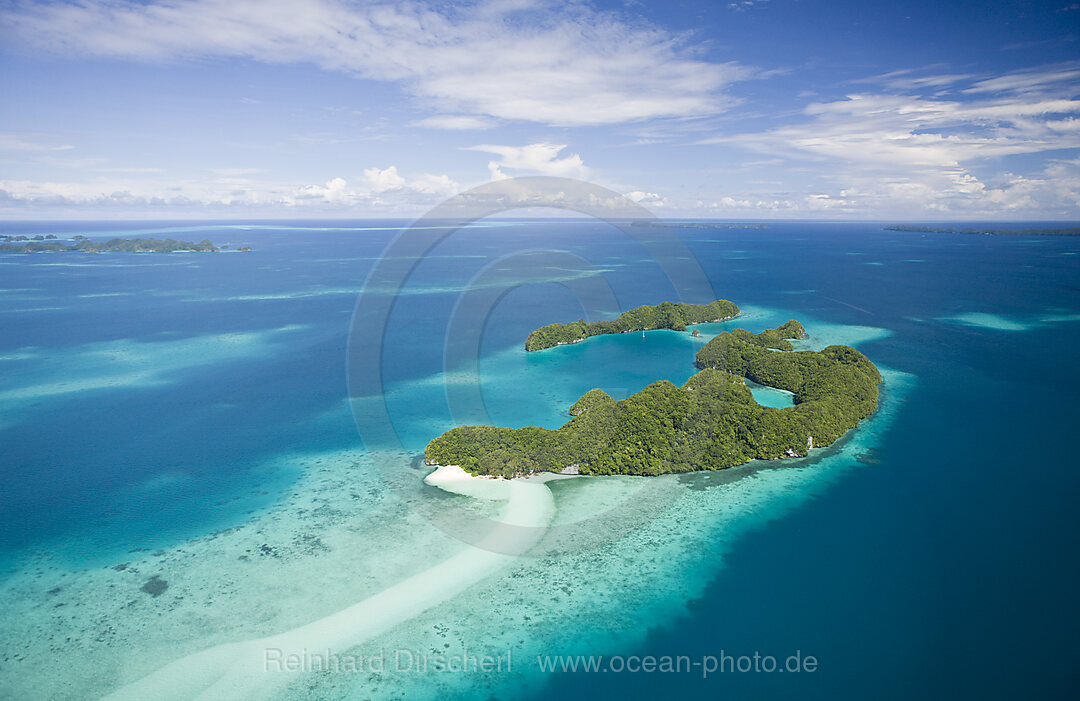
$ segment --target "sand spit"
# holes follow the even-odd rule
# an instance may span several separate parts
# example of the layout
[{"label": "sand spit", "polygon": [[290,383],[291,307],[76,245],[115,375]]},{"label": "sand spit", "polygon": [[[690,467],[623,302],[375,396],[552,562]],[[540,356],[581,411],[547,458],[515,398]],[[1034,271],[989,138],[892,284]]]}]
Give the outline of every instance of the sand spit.
[{"label": "sand spit", "polygon": [[478,485],[491,497],[507,499],[501,520],[506,525],[531,527],[492,531],[489,549],[483,541],[348,608],[304,626],[269,637],[221,645],[184,657],[105,697],[110,700],[134,699],[237,699],[266,697],[272,690],[290,682],[308,670],[288,671],[274,661],[290,655],[302,656],[313,650],[345,651],[452,598],[518,558],[507,552],[507,538],[514,539],[512,550],[522,554],[538,541],[555,512],[552,495],[545,483],[526,480],[487,480],[467,475],[462,469],[444,468],[435,481],[450,485]]}]

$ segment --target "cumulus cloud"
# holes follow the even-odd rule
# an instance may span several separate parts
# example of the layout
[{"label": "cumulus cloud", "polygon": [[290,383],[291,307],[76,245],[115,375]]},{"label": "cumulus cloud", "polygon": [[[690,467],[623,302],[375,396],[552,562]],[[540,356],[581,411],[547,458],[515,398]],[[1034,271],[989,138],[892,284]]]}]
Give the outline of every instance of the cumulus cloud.
[{"label": "cumulus cloud", "polygon": [[633,202],[649,207],[661,207],[665,205],[665,200],[660,194],[640,191],[632,191],[624,195]]},{"label": "cumulus cloud", "polygon": [[123,181],[102,180],[89,183],[0,180],[0,210],[67,212],[92,212],[107,209],[138,211],[219,211],[242,207],[252,211],[284,212],[293,210],[346,212],[353,211],[378,211],[410,213],[428,208],[457,192],[461,187],[447,175],[421,174],[407,179],[392,165],[384,169],[375,167],[364,170],[362,178],[355,183],[336,176],[320,184],[289,185],[285,184],[252,183],[241,178],[229,177],[181,182]]},{"label": "cumulus cloud", "polygon": [[448,176],[444,174],[439,175],[427,174],[422,174],[408,184],[410,189],[418,193],[428,195],[436,195],[442,197],[448,197],[456,193],[461,189],[460,185]]},{"label": "cumulus cloud", "polygon": [[99,182],[93,184],[49,181],[43,182],[0,180],[0,190],[5,193],[0,199],[0,210],[30,211],[41,210],[56,213],[70,210],[91,211],[118,209],[123,210],[136,206],[151,208],[165,207],[187,209],[193,204],[200,204],[183,193],[163,189],[155,192],[146,189],[133,191],[120,183]]},{"label": "cumulus cloud", "polygon": [[61,1],[54,3],[19,2],[0,12],[0,18],[21,40],[62,52],[153,61],[197,59],[207,57],[238,57],[273,63],[312,63],[326,69],[382,81],[399,81],[431,107],[449,116],[442,127],[462,128],[462,117],[511,119],[560,125],[592,125],[715,114],[728,103],[721,90],[752,72],[735,63],[716,63],[698,59],[684,37],[619,19],[616,14],[597,11],[572,0],[489,1],[455,7],[421,1],[353,3],[340,0],[151,0],[145,3],[128,0]]},{"label": "cumulus cloud", "polygon": [[508,177],[504,169],[513,171],[512,175],[525,174],[537,174],[584,179],[588,177],[589,171],[578,154],[570,154],[563,158],[557,158],[567,145],[544,143],[535,143],[523,146],[481,145],[464,148],[470,150],[496,154],[500,159],[489,161],[488,168],[493,180]]},{"label": "cumulus cloud", "polygon": [[296,192],[296,198],[300,200],[319,200],[330,203],[336,203],[341,202],[349,198],[350,194],[346,189],[347,183],[344,179],[337,177],[328,181],[323,185],[309,185],[299,188]]},{"label": "cumulus cloud", "polygon": [[365,169],[363,178],[373,192],[385,192],[389,190],[394,190],[402,188],[405,184],[405,179],[399,175],[395,166],[392,165],[385,169],[380,169],[376,167]]}]

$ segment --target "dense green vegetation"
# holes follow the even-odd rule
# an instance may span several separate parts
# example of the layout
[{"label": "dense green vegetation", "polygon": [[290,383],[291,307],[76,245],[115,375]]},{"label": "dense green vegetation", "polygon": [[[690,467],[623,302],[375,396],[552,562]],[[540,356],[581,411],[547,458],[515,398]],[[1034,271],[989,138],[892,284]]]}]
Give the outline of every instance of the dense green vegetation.
[{"label": "dense green vegetation", "polygon": [[[581,474],[624,474],[645,475],[721,469],[750,461],[805,454],[808,447],[829,445],[876,409],[881,377],[876,367],[860,352],[847,346],[831,346],[821,351],[772,351],[805,334],[800,323],[794,321],[756,335],[741,329],[715,337],[698,352],[697,360],[702,369],[679,388],[667,381],[656,382],[620,402],[598,389],[589,391],[570,408],[571,421],[554,431],[536,427],[516,429],[485,426],[455,427],[429,443],[424,454],[429,463],[459,465],[471,473],[506,477],[544,471],[556,472],[576,464]],[[742,378],[793,392],[796,406],[781,409],[758,406]]]},{"label": "dense green vegetation", "polygon": [[[790,320],[783,325],[774,329],[768,329],[758,334],[754,334],[744,329],[736,329],[730,332],[730,335],[735,338],[750,344],[770,349],[790,351],[794,348],[788,339],[797,339],[805,337],[805,329],[797,320]],[[718,347],[714,339],[699,351],[697,358],[699,367],[706,367],[710,365],[709,357]],[[720,336],[728,336],[729,332],[726,332]]]},{"label": "dense green vegetation", "polygon": [[[55,240],[44,240],[48,237],[36,236],[25,243],[8,243],[0,244],[0,252],[68,252],[77,251],[94,253],[101,252],[153,252],[157,253],[182,251],[215,252],[219,250],[211,241],[206,240],[196,243],[171,239],[134,238],[130,239],[115,238],[105,242],[95,242],[83,237],[76,237],[71,245]],[[24,241],[27,237],[5,237],[7,241]]]},{"label": "dense green vegetation", "polygon": [[1042,228],[1009,229],[1005,228],[973,228],[941,227],[906,225],[892,225],[883,228],[892,231],[935,233],[973,234],[996,235],[1045,236],[1051,235],[1064,236],[1080,236],[1080,227]]},{"label": "dense green vegetation", "polygon": [[540,350],[563,344],[579,342],[590,336],[656,329],[685,330],[687,325],[717,321],[732,318],[739,313],[739,308],[732,302],[725,300],[717,300],[708,304],[701,305],[665,302],[654,306],[647,305],[627,311],[612,321],[586,322],[582,320],[566,324],[551,324],[535,330],[528,336],[525,346],[527,351]]}]

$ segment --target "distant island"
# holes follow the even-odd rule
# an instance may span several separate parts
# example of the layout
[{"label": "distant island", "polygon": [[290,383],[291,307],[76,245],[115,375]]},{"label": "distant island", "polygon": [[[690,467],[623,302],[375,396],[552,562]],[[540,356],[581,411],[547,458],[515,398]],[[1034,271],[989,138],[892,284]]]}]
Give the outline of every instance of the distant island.
[{"label": "distant island", "polygon": [[885,230],[894,231],[933,233],[972,234],[991,235],[1045,236],[1080,236],[1080,227],[1042,228],[1009,229],[1005,228],[974,228],[940,227],[905,225],[892,225],[884,227]]},{"label": "distant island", "polygon": [[[454,428],[431,441],[424,450],[427,463],[436,465],[458,465],[471,474],[508,478],[542,472],[594,475],[656,475],[728,468],[753,460],[803,456],[812,448],[829,445],[876,410],[881,376],[875,365],[856,349],[836,344],[821,351],[794,351],[789,339],[805,337],[803,326],[795,320],[756,335],[743,329],[719,334],[698,351],[695,362],[701,370],[680,387],[661,380],[618,402],[598,388],[585,393],[568,411],[574,418],[558,429],[469,426]],[[792,392],[796,406],[780,409],[761,406],[754,399],[744,379]]]},{"label": "distant island", "polygon": [[717,300],[703,305],[666,302],[653,306],[645,305],[626,312],[613,321],[586,322],[582,320],[565,324],[555,323],[540,328],[530,333],[525,343],[526,351],[535,351],[562,345],[580,342],[591,336],[658,329],[684,331],[688,325],[728,320],[738,315],[739,307],[728,300]]},{"label": "distant island", "polygon": [[[84,236],[78,235],[73,237],[70,244],[58,240],[56,236],[51,234],[46,236],[38,235],[32,237],[7,235],[2,237],[4,243],[0,243],[0,252],[20,252],[27,253],[50,252],[80,252],[93,253],[116,252],[155,253],[188,252],[218,252],[220,249],[207,239],[197,243],[167,238],[163,239],[143,238],[114,238],[104,242],[94,242]],[[241,246],[236,251],[252,251],[249,246]]]}]

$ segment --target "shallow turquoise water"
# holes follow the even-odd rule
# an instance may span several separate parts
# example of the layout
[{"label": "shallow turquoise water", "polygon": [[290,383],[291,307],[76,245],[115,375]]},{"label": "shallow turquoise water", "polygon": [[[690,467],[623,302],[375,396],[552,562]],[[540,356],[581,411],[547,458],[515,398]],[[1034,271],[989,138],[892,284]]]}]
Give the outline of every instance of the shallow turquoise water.
[{"label": "shallow turquoise water", "polygon": [[763,406],[775,408],[785,408],[795,406],[793,394],[789,391],[758,384],[748,380],[746,382],[756,402]]}]

